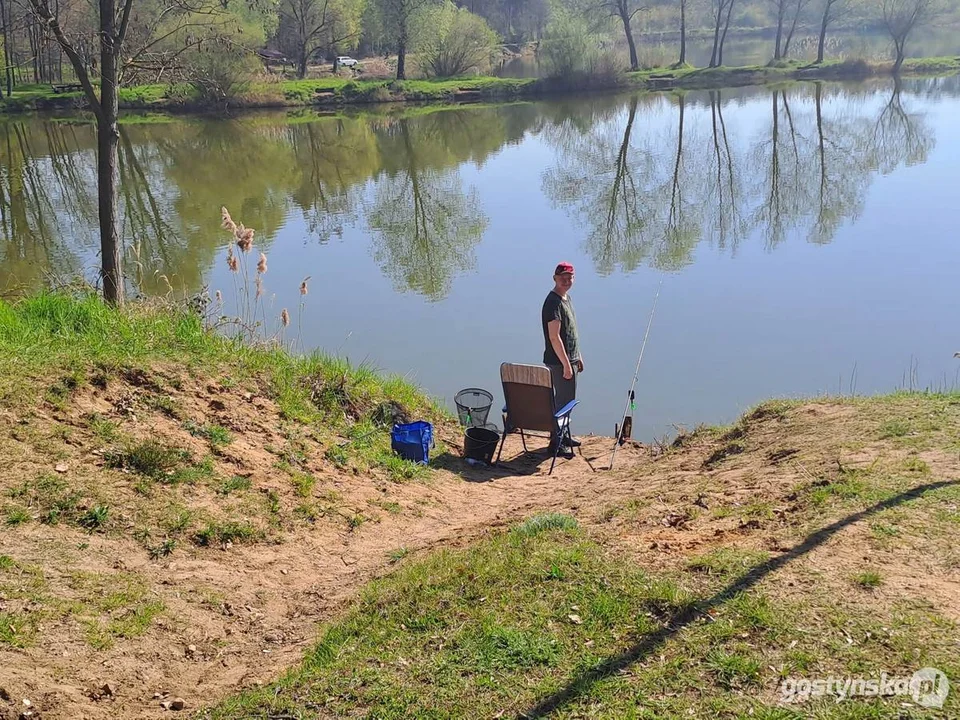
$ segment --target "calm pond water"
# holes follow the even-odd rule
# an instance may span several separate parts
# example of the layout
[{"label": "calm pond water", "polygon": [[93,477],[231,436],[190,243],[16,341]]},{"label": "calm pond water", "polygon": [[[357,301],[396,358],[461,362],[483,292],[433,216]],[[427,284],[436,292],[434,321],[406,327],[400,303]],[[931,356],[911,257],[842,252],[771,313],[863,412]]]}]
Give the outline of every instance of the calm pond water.
[{"label": "calm pond water", "polygon": [[[256,233],[255,247],[270,257],[265,283],[268,325],[286,306],[294,317],[285,338],[403,374],[450,403],[458,388],[487,387],[501,401],[497,366],[503,361],[538,362],[542,351],[538,313],[557,260],[578,266],[574,297],[586,361],[574,431],[612,434],[630,382],[653,297],[662,278],[662,291],[637,389],[636,438],[651,439],[682,425],[729,422],[750,405],[768,397],[887,391],[903,386],[954,387],[958,372],[957,291],[956,169],[960,163],[960,83],[952,78],[894,85],[886,82],[661,95],[593,96],[562,101],[327,118],[304,112],[124,125],[122,135],[122,209],[129,271],[147,294],[220,289],[231,306],[237,296],[218,215],[222,204]],[[94,132],[83,121],[31,118],[0,120],[0,288],[27,289],[80,273],[92,277],[97,263]],[[310,275],[310,294],[301,299],[297,287]]]}]

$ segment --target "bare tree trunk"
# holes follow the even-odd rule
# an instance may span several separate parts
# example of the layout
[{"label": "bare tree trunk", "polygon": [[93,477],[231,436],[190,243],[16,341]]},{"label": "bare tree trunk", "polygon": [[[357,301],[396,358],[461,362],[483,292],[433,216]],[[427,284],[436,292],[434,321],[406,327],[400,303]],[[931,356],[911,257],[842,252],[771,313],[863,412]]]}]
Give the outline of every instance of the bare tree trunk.
[{"label": "bare tree trunk", "polygon": [[0,33],[2,33],[3,47],[3,56],[4,72],[7,88],[8,95],[11,90],[10,72],[8,54],[9,56],[9,45],[7,27],[7,18],[5,6],[5,0],[0,0]]},{"label": "bare tree trunk", "polygon": [[803,0],[796,0],[796,5],[790,29],[788,32],[783,50],[783,57],[785,58],[789,56],[789,49],[797,27],[800,13],[802,9],[801,4]]},{"label": "bare tree trunk", "polygon": [[297,77],[300,79],[304,79],[307,71],[308,60],[306,47],[304,46],[298,48],[297,67]]},{"label": "bare tree trunk", "polygon": [[681,21],[680,32],[680,52],[678,64],[683,66],[686,62],[686,0],[680,0]]},{"label": "bare tree trunk", "polygon": [[718,10],[714,32],[714,38],[712,52],[709,67],[718,67],[717,59],[720,36],[720,31],[722,20],[722,7],[717,9]]},{"label": "bare tree trunk", "polygon": [[100,103],[102,114],[98,126],[98,202],[101,242],[101,262],[104,299],[109,303],[117,305],[124,303],[124,292],[120,245],[117,228],[117,203],[116,196],[118,169],[118,148],[119,134],[117,122],[118,114],[118,56],[115,0],[100,0],[101,63]]},{"label": "bare tree trunk", "polygon": [[779,0],[780,3],[778,8],[777,19],[777,30],[775,40],[775,49],[773,58],[776,62],[781,59],[781,46],[783,22],[783,4],[786,0]]},{"label": "bare tree trunk", "polygon": [[899,38],[901,39],[894,38],[896,53],[896,58],[893,70],[894,74],[898,74],[904,61],[905,38]]},{"label": "bare tree trunk", "polygon": [[31,57],[30,63],[31,67],[33,84],[42,82],[39,74],[39,48],[36,42],[35,24],[31,21],[27,28],[27,35]]},{"label": "bare tree trunk", "polygon": [[833,3],[831,0],[827,0],[822,17],[821,25],[818,42],[817,64],[822,64],[824,60],[825,41],[828,25],[830,21],[830,13]]},{"label": "bare tree trunk", "polygon": [[631,28],[631,19],[627,11],[629,9],[622,3],[620,9],[620,14],[629,49],[631,68],[632,71],[638,71],[639,65],[636,47]]},{"label": "bare tree trunk", "polygon": [[406,78],[405,66],[406,46],[406,35],[405,31],[398,41],[398,58],[396,80],[405,80]]},{"label": "bare tree trunk", "polygon": [[723,65],[723,48],[730,23],[732,12],[732,10],[735,0],[730,0],[729,4],[727,7],[727,12],[724,24],[724,28],[720,40],[718,55],[718,65]]}]

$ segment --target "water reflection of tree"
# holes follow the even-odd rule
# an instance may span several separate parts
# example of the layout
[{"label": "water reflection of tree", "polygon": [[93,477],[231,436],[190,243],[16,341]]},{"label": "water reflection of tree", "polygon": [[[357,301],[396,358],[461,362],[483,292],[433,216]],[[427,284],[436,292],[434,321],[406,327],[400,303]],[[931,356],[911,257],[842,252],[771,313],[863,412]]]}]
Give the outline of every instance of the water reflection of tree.
[{"label": "water reflection of tree", "polygon": [[861,114],[848,114],[838,119],[827,118],[823,110],[824,88],[819,82],[815,87],[815,120],[816,130],[814,156],[815,187],[814,208],[815,221],[811,226],[808,237],[811,242],[822,244],[830,242],[843,222],[849,219],[856,219],[862,212],[872,168],[876,165],[875,157],[876,151],[871,145],[868,119]]},{"label": "water reflection of tree", "polygon": [[[934,140],[923,118],[905,108],[899,84],[874,118],[844,90],[837,91],[829,110],[825,107],[823,86],[817,85],[808,90],[770,92],[768,123],[753,141],[734,136],[725,118],[725,102],[719,91],[691,96],[697,113],[693,127],[686,127],[690,103],[683,97],[650,109],[655,124],[657,111],[669,107],[677,120],[667,137],[650,130],[636,97],[620,101],[620,114],[589,112],[572,122],[562,118],[545,134],[557,149],[557,163],[544,174],[544,191],[556,205],[564,208],[588,231],[585,246],[599,272],[630,271],[644,261],[659,267],[678,267],[689,261],[694,247],[704,237],[734,251],[743,238],[756,232],[770,250],[798,232],[816,244],[830,242],[843,223],[860,215],[873,175],[926,159]],[[707,136],[697,133],[705,124]]]},{"label": "water reflection of tree", "polygon": [[[557,164],[544,174],[543,189],[555,206],[566,207],[580,224],[589,228],[585,246],[600,273],[610,273],[618,266],[628,272],[646,261],[665,267],[679,267],[689,261],[691,251],[699,239],[700,224],[686,190],[690,182],[685,176],[684,145],[685,100],[678,99],[676,137],[658,138],[646,133],[635,135],[640,97],[634,96],[628,100],[625,122],[620,130],[620,114],[608,115],[592,126],[576,115],[562,121],[558,129],[547,134],[557,149]],[[670,158],[665,158],[659,149],[668,146],[674,149]]]},{"label": "water reflection of tree", "polygon": [[379,156],[374,133],[368,123],[337,118],[325,118],[314,121],[290,126],[290,136],[295,152],[299,178],[293,191],[293,200],[302,212],[311,236],[324,243],[333,237],[342,237],[345,227],[355,222],[362,197],[362,186],[379,168]]},{"label": "water reflection of tree", "polygon": [[[0,123],[0,290],[35,289],[44,283],[46,274],[65,280],[79,271],[80,261],[77,252],[83,245],[83,235],[79,228],[70,233],[74,226],[71,216],[95,217],[95,210],[84,186],[84,171],[91,173],[95,159],[89,151],[91,146],[83,147],[74,127],[61,122],[8,120]],[[64,241],[69,232],[71,242]]]},{"label": "water reflection of tree", "polygon": [[[474,267],[474,248],[481,238],[487,223],[475,190],[464,191],[458,168],[449,166],[450,146],[444,144],[434,124],[416,126],[409,120],[401,119],[383,137],[381,153],[390,159],[391,168],[379,178],[366,222],[374,233],[373,254],[383,271],[400,288],[413,290],[433,300],[443,299],[448,294],[453,276]],[[459,152],[468,150],[469,145],[453,144]]]},{"label": "water reflection of tree", "polygon": [[763,138],[754,145],[751,166],[763,169],[755,178],[757,186],[756,195],[762,198],[754,211],[751,224],[763,234],[767,248],[774,248],[784,240],[788,233],[803,221],[806,209],[810,206],[809,190],[812,186],[809,175],[811,155],[805,146],[809,137],[798,133],[786,91],[771,93],[771,124],[768,138]]},{"label": "water reflection of tree", "polygon": [[703,176],[707,183],[703,196],[705,200],[700,206],[706,208],[707,218],[706,234],[715,240],[721,249],[728,247],[735,250],[740,240],[747,233],[747,224],[742,214],[745,203],[742,185],[742,169],[737,166],[737,161],[733,152],[723,112],[723,101],[720,91],[709,91],[711,130],[711,146],[705,150],[707,171]]},{"label": "water reflection of tree", "polygon": [[902,163],[909,165],[925,162],[935,142],[923,116],[909,111],[904,107],[902,97],[902,79],[896,78],[891,96],[880,113],[874,125],[873,138],[881,172],[890,173]]},{"label": "water reflection of tree", "polygon": [[[829,85],[771,93],[762,129],[752,138],[729,121],[730,98],[749,99],[748,91],[695,93],[684,96],[613,96],[490,109],[480,108],[368,119],[312,118],[289,123],[275,116],[254,115],[227,122],[192,121],[124,126],[121,139],[121,213],[126,245],[138,247],[144,291],[165,292],[164,273],[176,289],[196,290],[223,240],[216,221],[221,204],[257,231],[258,245],[267,246],[294,209],[302,212],[310,237],[326,241],[366,215],[376,260],[395,283],[435,299],[445,296],[456,274],[468,270],[487,222],[475,192],[464,187],[459,168],[466,162],[481,165],[506,145],[536,131],[557,150],[555,160],[543,178],[544,193],[586,230],[585,246],[599,271],[632,270],[644,262],[669,269],[684,266],[703,237],[732,252],[748,234],[757,233],[772,248],[789,235],[801,233],[811,242],[825,243],[861,211],[873,175],[926,159],[935,141],[929,126],[897,83],[877,106],[874,86],[854,91]],[[79,272],[95,251],[89,230],[96,227],[94,132],[85,124],[33,119],[0,122],[0,288],[16,282],[39,287],[47,270],[63,275]]]}]

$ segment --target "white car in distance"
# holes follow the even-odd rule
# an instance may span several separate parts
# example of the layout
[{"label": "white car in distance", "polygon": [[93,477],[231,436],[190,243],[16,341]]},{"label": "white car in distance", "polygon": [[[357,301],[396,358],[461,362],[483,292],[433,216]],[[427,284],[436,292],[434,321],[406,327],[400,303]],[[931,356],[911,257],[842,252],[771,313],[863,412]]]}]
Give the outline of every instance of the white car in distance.
[{"label": "white car in distance", "polygon": [[348,56],[340,56],[336,58],[338,66],[353,67],[358,64],[358,60]]}]

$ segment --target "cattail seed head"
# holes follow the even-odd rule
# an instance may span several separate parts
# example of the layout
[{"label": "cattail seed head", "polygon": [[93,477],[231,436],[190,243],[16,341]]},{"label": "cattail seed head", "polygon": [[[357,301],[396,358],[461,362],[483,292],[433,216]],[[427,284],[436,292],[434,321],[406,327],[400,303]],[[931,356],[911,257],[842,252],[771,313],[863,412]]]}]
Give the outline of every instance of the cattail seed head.
[{"label": "cattail seed head", "polygon": [[300,293],[302,297],[308,294],[308,287],[307,283],[311,278],[311,276],[307,276],[301,283],[300,288]]},{"label": "cattail seed head", "polygon": [[222,304],[223,300],[223,298],[222,294],[220,290],[217,290],[215,294],[216,300],[218,304]]},{"label": "cattail seed head", "polygon": [[264,253],[260,252],[259,259],[257,266],[257,274],[265,274],[267,271],[267,259]]},{"label": "cattail seed head", "polygon": [[287,327],[289,325],[290,321],[288,310],[285,308],[282,309],[280,317],[283,327]]},{"label": "cattail seed head", "polygon": [[240,223],[235,234],[237,240],[237,244],[240,250],[244,252],[249,252],[252,247],[253,243],[254,230],[251,228],[246,228]]},{"label": "cattail seed head", "polygon": [[228,211],[224,206],[221,209],[222,224],[222,228],[228,230],[235,231],[236,226],[231,217]]}]

